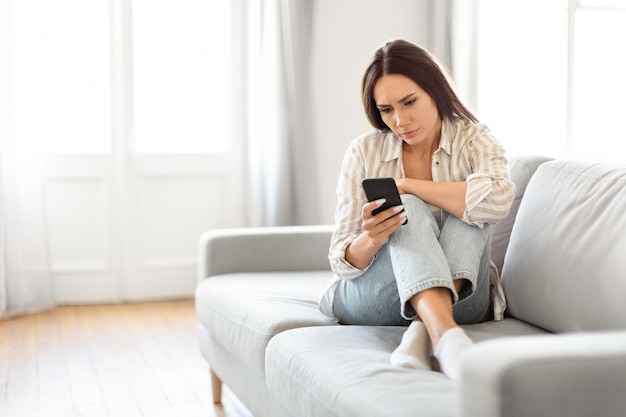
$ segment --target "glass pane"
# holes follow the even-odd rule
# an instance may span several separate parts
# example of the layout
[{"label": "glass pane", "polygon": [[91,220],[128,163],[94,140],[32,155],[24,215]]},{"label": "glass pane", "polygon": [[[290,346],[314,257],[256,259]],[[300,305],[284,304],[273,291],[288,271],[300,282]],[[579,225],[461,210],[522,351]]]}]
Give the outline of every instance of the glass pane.
[{"label": "glass pane", "polygon": [[231,146],[231,35],[230,2],[226,0],[217,1],[195,0],[133,0],[134,121],[135,143],[137,152],[148,153],[176,153],[227,152]]},{"label": "glass pane", "polygon": [[580,0],[581,5],[583,6],[596,7],[617,8],[626,9],[626,2],[623,0]]},{"label": "glass pane", "polygon": [[20,152],[70,153],[108,153],[111,147],[110,58],[109,2],[105,0],[57,0],[52,2],[47,0],[20,0],[11,3],[11,112],[13,136]]},{"label": "glass pane", "polygon": [[567,81],[567,13],[564,1],[517,2],[494,0],[484,0],[480,2],[478,28],[478,71],[477,94],[478,118],[489,126],[510,155],[532,153],[556,155],[566,147]]},{"label": "glass pane", "polygon": [[626,37],[626,12],[593,10],[579,10],[576,16],[576,39],[574,77],[573,124],[574,131],[573,140],[574,152],[582,157],[609,159],[622,163],[626,163],[626,134],[623,128],[624,112],[624,97],[626,97],[626,49],[623,44]]}]

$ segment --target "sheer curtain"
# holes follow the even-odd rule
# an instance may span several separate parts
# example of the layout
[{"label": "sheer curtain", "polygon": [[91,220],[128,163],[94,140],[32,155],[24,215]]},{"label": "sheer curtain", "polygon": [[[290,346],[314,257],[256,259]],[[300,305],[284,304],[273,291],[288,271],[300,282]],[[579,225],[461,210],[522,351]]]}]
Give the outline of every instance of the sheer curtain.
[{"label": "sheer curtain", "polygon": [[10,2],[0,2],[0,318],[8,317],[49,308],[54,306],[54,296],[46,249],[44,243],[46,239],[43,215],[43,198],[41,192],[40,161],[35,157],[20,157],[13,146],[16,140],[11,129],[11,100],[15,93],[11,88],[11,59],[12,51],[10,42]]},{"label": "sheer curtain", "polygon": [[451,71],[454,77],[456,89],[462,101],[474,112],[477,107],[477,92],[476,87],[478,62],[477,64],[478,50],[477,28],[478,20],[478,0],[469,0],[463,1],[455,0],[451,0],[451,5],[450,10],[452,25],[450,32],[450,47]]},{"label": "sheer curtain", "polygon": [[[7,276],[6,271],[5,240],[4,212],[3,207],[3,187],[0,185],[0,318],[5,316],[7,309]],[[1,185],[1,173],[0,175],[0,183]],[[2,150],[0,147],[0,153]]]},{"label": "sheer curtain", "polygon": [[311,38],[312,2],[285,0],[249,0],[241,2],[246,36],[241,42],[243,53],[239,77],[243,81],[242,100],[246,107],[242,109],[243,119],[234,118],[242,135],[248,157],[248,173],[249,223],[253,226],[274,226],[313,223],[318,219],[313,211],[316,189],[315,156],[309,119],[309,55]]},{"label": "sheer curtain", "polygon": [[[3,139],[0,143],[0,250],[0,317],[4,318],[51,308],[55,306],[54,293],[45,244],[46,238],[43,215],[40,177],[37,172],[38,162],[31,159],[17,163],[18,155],[11,152],[10,137],[3,128],[1,134]],[[1,120],[1,124],[5,125],[6,120]]]},{"label": "sheer curtain", "polygon": [[429,20],[428,41],[429,49],[448,70],[452,70],[451,66],[452,62],[452,38],[451,34],[452,28],[452,14],[453,0],[430,0],[428,4],[429,16]]},{"label": "sheer curtain", "polygon": [[456,91],[462,101],[472,109],[475,107],[476,39],[475,35],[476,13],[476,0],[429,0],[429,24],[428,39],[429,49],[450,72]]}]

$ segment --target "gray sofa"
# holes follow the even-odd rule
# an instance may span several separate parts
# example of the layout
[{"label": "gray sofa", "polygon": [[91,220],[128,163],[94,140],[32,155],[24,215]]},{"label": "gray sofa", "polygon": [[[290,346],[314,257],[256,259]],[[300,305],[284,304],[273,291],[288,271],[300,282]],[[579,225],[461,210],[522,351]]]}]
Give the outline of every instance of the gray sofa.
[{"label": "gray sofa", "polygon": [[518,192],[509,217],[492,229],[492,258],[499,267],[508,304],[505,321],[463,326],[476,344],[462,359],[461,380],[453,381],[438,373],[391,367],[388,356],[399,343],[404,327],[341,326],[319,313],[317,302],[320,291],[331,277],[327,255],[332,226],[309,226],[216,230],[203,234],[199,243],[199,283],[196,294],[200,349],[208,362],[212,376],[214,401],[219,403],[222,381],[230,388],[255,416],[323,417],[508,416],[626,416],[626,184],[626,167],[545,159],[537,156],[511,159],[511,173]]}]

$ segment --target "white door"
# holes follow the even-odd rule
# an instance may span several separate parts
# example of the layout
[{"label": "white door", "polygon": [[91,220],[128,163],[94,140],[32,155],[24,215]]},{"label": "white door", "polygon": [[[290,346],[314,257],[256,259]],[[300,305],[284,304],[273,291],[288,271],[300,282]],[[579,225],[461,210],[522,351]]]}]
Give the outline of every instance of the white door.
[{"label": "white door", "polygon": [[243,226],[241,153],[232,137],[231,112],[230,2],[193,0],[174,1],[126,0],[57,0],[12,0],[9,8],[11,28],[10,63],[2,67],[11,73],[10,103],[12,124],[11,133],[19,155],[17,184],[37,189],[30,193],[33,215],[41,217],[56,299],[59,303],[104,302],[190,296],[196,286],[197,238],[204,229]]}]

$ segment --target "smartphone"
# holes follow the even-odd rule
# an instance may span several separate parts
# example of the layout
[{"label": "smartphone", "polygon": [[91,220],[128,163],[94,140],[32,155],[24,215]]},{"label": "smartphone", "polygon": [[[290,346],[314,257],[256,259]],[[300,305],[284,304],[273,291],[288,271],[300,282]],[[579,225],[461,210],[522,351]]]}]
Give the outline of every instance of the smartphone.
[{"label": "smartphone", "polygon": [[[403,205],[394,179],[387,177],[382,178],[367,178],[362,181],[362,185],[367,198],[369,202],[383,198],[387,201],[382,206],[372,211],[372,214],[375,215],[380,212],[394,206]],[[406,220],[405,222],[402,224],[406,224]]]}]

